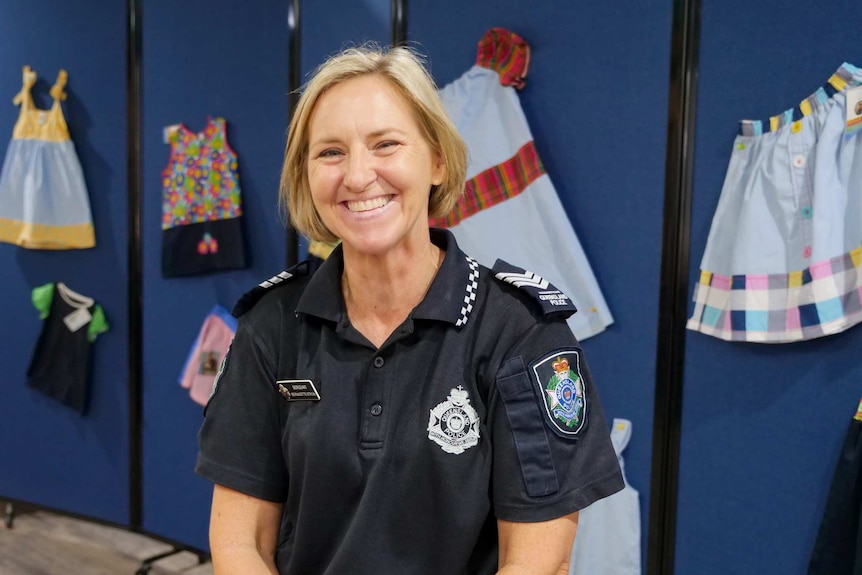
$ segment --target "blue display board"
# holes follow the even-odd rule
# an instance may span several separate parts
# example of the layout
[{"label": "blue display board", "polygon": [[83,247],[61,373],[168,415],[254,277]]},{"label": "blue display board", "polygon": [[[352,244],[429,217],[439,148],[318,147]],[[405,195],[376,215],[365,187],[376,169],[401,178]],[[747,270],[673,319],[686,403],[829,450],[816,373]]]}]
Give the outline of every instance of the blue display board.
[{"label": "blue display board", "polygon": [[[159,0],[143,2],[143,317],[144,321],[143,428],[143,526],[146,531],[201,549],[208,549],[207,534],[212,484],[194,475],[198,429],[202,421],[202,409],[178,383],[178,378],[207,313],[217,303],[229,309],[243,292],[285,268],[286,232],[276,204],[287,122],[288,66],[287,4],[279,1],[256,2],[253,8],[236,2],[203,0],[179,3]],[[247,269],[168,279],[161,277],[162,171],[169,160],[169,146],[162,140],[164,127],[182,122],[193,131],[203,130],[209,116],[226,118],[228,142],[237,154],[244,216]]]},{"label": "blue display board", "polygon": [[[202,410],[179,385],[178,377],[205,315],[217,302],[229,308],[243,291],[284,268],[287,236],[276,203],[288,114],[288,58],[287,3],[268,0],[248,6],[223,0],[142,3],[143,57],[143,529],[148,532],[205,551],[211,485],[193,474]],[[120,524],[129,523],[128,266],[127,114],[125,4],[0,1],[0,148],[4,156],[18,111],[10,102],[21,87],[21,67],[30,64],[42,77],[33,92],[40,107],[51,105],[47,92],[61,66],[70,74],[65,112],[89,190],[98,244],[95,249],[58,252],[28,250],[0,243],[0,373],[0,495]],[[647,539],[663,210],[672,5],[658,2],[538,5],[516,0],[460,2],[408,2],[408,42],[429,57],[432,74],[442,87],[474,64],[477,43],[488,27],[505,27],[521,35],[532,47],[530,71],[520,98],[539,152],[616,320],[607,331],[583,343],[608,416],[632,419],[634,435],[625,455],[628,480],[641,493],[643,541]],[[836,336],[790,345],[732,344],[687,331],[675,573],[708,575],[738,571],[781,574],[804,572],[846,426],[862,393],[862,368],[853,358],[862,334],[858,327]],[[702,8],[692,222],[690,284],[694,284],[739,118],[766,118],[795,104],[816,89],[844,60],[862,66],[858,35],[862,3],[830,5],[706,1]],[[238,154],[249,268],[187,278],[161,278],[161,173],[169,158],[162,128],[180,122],[200,131],[209,115],[226,118],[230,144]],[[41,324],[29,298],[33,286],[60,280],[103,305],[112,329],[95,342],[90,407],[83,417],[26,387],[25,373]],[[349,44],[390,41],[389,0],[303,2],[301,68],[303,79],[327,56]]]},{"label": "blue display board", "polygon": [[[772,345],[724,342],[699,333],[687,332],[676,558],[676,572],[708,575],[732,572],[780,574],[805,572],[844,434],[862,393],[862,365],[858,360],[862,328],[856,327],[845,333],[809,342]],[[690,286],[694,287],[710,224],[717,204],[739,119],[765,119],[798,104],[822,85],[844,61],[862,65],[859,31],[862,4],[855,2],[817,4],[771,0],[756,3],[734,0],[703,2],[692,219]]]},{"label": "blue display board", "polygon": [[[301,48],[300,53],[302,84],[306,82],[315,69],[324,62],[326,58],[346,48],[370,43],[385,46],[391,42],[390,0],[364,0],[360,2],[341,0],[331,2],[301,2]],[[300,235],[300,259],[306,257],[308,244],[305,238]]]},{"label": "blue display board", "polygon": [[[665,2],[577,3],[534,4],[522,1],[488,1],[469,2],[409,2],[408,7],[408,35],[410,43],[429,56],[432,73],[441,87],[459,76],[475,63],[477,42],[490,27],[504,27],[522,36],[531,46],[531,60],[525,88],[518,93],[539,153],[593,269],[615,321],[606,331],[582,343],[608,418],[623,417],[633,421],[633,437],[625,453],[627,478],[640,493],[644,543],[648,515],[661,243],[671,26],[671,4]],[[529,262],[511,262],[529,268]]]},{"label": "blue display board", "polygon": [[[126,21],[124,4],[102,0],[89,3],[87,11],[72,3],[0,0],[0,158],[4,157],[19,110],[11,101],[22,88],[22,66],[29,65],[40,76],[32,91],[37,107],[51,107],[49,92],[61,67],[68,72],[67,98],[62,105],[87,185],[96,235],[95,249],[58,251],[31,250],[0,243],[0,313],[4,327],[0,331],[0,495],[124,525],[129,520],[128,397],[127,227],[126,76]],[[89,407],[83,416],[26,386],[26,372],[42,325],[30,300],[32,288],[50,282],[65,282],[72,290],[91,297],[103,306],[111,330],[98,338],[93,347]]]},{"label": "blue display board", "polygon": [[[193,474],[201,412],[176,381],[205,315],[216,302],[229,309],[243,292],[283,269],[286,258],[286,232],[277,205],[279,179],[288,122],[288,48],[287,3],[271,1],[256,4],[254,10],[225,0],[215,3],[201,0],[193,3],[147,2],[144,6],[144,350],[144,530],[202,549],[208,549],[207,532],[212,485]],[[191,129],[202,129],[208,115],[227,118],[229,142],[238,155],[246,231],[246,243],[251,264],[248,269],[196,277],[165,279],[160,274],[161,173],[170,155],[162,136],[164,126],[184,121]],[[370,38],[385,41],[377,24],[389,15],[379,13],[382,4],[328,3],[323,11],[315,11],[314,2],[301,10],[302,61],[320,63],[324,56],[340,48],[343,42],[360,42]],[[366,25],[375,33],[360,34]]]}]

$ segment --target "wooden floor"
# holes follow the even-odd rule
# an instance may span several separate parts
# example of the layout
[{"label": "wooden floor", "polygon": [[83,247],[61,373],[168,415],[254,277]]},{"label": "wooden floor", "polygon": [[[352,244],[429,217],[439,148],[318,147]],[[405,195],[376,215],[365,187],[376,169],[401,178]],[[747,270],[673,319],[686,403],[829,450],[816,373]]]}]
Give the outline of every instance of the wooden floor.
[{"label": "wooden floor", "polygon": [[171,545],[129,531],[39,510],[14,515],[11,529],[0,523],[0,575],[212,575],[212,566],[207,562],[201,564],[197,554],[182,551],[152,562],[149,569],[143,569],[145,561],[157,555],[174,551]]}]

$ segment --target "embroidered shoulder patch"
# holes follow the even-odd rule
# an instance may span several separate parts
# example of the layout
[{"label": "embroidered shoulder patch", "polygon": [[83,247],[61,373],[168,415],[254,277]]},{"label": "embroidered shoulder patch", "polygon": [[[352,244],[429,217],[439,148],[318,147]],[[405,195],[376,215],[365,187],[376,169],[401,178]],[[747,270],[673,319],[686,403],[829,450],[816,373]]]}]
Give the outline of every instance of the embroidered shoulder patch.
[{"label": "embroidered shoulder patch", "polygon": [[284,285],[289,280],[298,277],[303,277],[311,275],[320,265],[321,261],[316,258],[303,261],[262,282],[258,285],[243,294],[234,306],[231,313],[234,317],[239,318],[253,308],[256,303],[267,293],[276,287]]},{"label": "embroidered shoulder patch", "polygon": [[498,259],[495,264],[492,273],[496,279],[512,285],[526,292],[540,305],[544,315],[560,315],[567,318],[578,310],[569,297],[546,280],[536,274],[509,264],[502,260]]},{"label": "embroidered shoulder patch", "polygon": [[548,355],[532,363],[530,367],[536,383],[547,420],[552,430],[563,437],[574,438],[583,430],[587,419],[587,406],[586,383],[580,372],[580,351],[573,349],[564,349]]},{"label": "embroidered shoulder patch", "polygon": [[479,432],[479,415],[470,403],[469,393],[460,386],[452,389],[446,401],[440,403],[430,411],[428,427],[428,438],[438,444],[445,452],[458,455],[462,453],[467,449],[477,445],[480,437]]}]

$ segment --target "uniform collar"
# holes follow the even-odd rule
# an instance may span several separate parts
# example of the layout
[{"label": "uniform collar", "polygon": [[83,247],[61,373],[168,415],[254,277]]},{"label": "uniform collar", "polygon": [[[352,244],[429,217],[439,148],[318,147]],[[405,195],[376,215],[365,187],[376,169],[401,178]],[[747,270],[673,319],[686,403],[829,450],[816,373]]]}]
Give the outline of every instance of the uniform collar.
[{"label": "uniform collar", "polygon": [[[412,318],[443,321],[460,326],[465,324],[472,311],[478,286],[478,263],[461,251],[450,231],[431,228],[431,241],[445,251],[445,257],[424,299],[413,311]],[[340,244],[312,276],[298,303],[296,311],[338,323],[347,323],[347,317],[340,287],[340,280],[343,268],[343,252]]]}]

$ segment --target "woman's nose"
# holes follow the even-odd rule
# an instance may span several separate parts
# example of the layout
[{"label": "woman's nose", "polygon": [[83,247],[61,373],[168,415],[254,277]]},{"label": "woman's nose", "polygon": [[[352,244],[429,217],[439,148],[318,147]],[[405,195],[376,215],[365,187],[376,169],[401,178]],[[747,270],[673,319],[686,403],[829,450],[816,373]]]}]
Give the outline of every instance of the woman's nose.
[{"label": "woman's nose", "polygon": [[350,191],[361,192],[367,189],[376,179],[376,173],[374,166],[373,158],[364,152],[354,153],[350,154],[346,172],[344,176],[344,184]]}]

